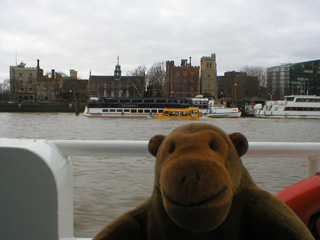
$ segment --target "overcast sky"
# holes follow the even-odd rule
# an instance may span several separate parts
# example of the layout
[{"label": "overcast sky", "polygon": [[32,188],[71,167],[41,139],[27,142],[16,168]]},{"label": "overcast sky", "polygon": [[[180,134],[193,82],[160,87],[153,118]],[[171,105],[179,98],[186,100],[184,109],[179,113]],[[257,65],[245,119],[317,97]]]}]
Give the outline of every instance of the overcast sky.
[{"label": "overcast sky", "polygon": [[46,74],[52,69],[69,74],[69,68],[78,71],[78,76],[83,79],[88,79],[90,70],[95,75],[112,75],[119,55],[123,75],[141,65],[150,67],[155,63],[174,60],[177,67],[182,59],[192,57],[192,65],[199,66],[201,57],[216,53],[218,76],[227,71],[237,70],[246,65],[253,66],[272,67],[283,63],[298,62],[320,59],[320,0],[287,0],[283,1],[263,0],[191,0],[75,0],[0,0],[1,13],[0,18],[0,82],[9,78],[9,66],[23,61],[30,67],[36,67],[37,59],[40,59],[40,66]]}]

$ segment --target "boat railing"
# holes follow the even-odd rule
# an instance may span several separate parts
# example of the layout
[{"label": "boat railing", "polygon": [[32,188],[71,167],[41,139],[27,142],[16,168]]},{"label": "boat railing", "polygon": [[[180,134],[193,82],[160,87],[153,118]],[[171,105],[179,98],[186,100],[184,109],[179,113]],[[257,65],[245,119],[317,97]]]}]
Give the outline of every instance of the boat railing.
[{"label": "boat railing", "polygon": [[[148,141],[74,140],[62,140],[0,139],[0,181],[2,186],[0,190],[0,212],[2,221],[0,221],[0,239],[22,239],[28,235],[28,239],[81,239],[73,237],[73,193],[72,166],[71,161],[72,157],[81,156],[151,156],[147,149]],[[248,151],[244,157],[260,158],[264,157],[277,158],[304,158],[308,160],[306,172],[306,178],[320,171],[320,143],[316,142],[250,142]]]},{"label": "boat railing", "polygon": [[[53,140],[48,142],[50,142],[57,146],[65,155],[72,156],[151,156],[147,149],[148,141],[128,141],[102,140],[98,141],[88,140]],[[308,160],[308,163],[306,171],[306,177],[313,176],[318,171],[320,171],[320,143],[316,142],[250,142],[248,151],[244,157],[250,157],[259,158],[263,157],[278,158],[303,158]]]}]

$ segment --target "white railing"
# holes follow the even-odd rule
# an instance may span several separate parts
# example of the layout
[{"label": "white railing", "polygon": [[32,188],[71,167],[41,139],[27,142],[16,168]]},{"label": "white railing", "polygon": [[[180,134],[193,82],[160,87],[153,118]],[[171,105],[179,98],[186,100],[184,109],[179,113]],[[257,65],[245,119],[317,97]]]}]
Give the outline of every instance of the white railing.
[{"label": "white railing", "polygon": [[[55,141],[50,141],[60,149],[65,155],[72,156],[151,156],[147,149],[148,141],[118,141],[102,140],[98,141],[88,140],[78,140],[74,141],[68,140],[53,140]],[[245,156],[246,157],[253,157],[257,158],[266,157],[276,157],[299,158],[304,158],[308,159],[308,166],[306,172],[307,177],[313,176],[315,172],[320,171],[320,143],[314,142],[249,142],[249,149]]]},{"label": "white railing", "polygon": [[[118,141],[102,140],[98,141],[94,140],[43,140],[21,139],[6,139],[0,138],[0,183],[5,183],[13,189],[0,188],[0,195],[6,198],[5,205],[0,205],[0,213],[12,222],[12,224],[5,223],[5,227],[0,224],[0,239],[14,239],[9,236],[24,236],[28,231],[36,237],[44,233],[45,239],[56,239],[81,240],[73,237],[73,200],[72,165],[69,157],[78,156],[151,156],[147,149],[148,141]],[[308,159],[307,177],[311,176],[320,171],[320,143],[312,142],[250,142],[248,151],[244,157],[262,158],[264,157],[277,158],[303,158]],[[27,222],[19,217],[21,211],[29,210],[35,207],[31,204],[41,202],[40,206],[56,206],[56,209],[52,209],[51,216],[47,214],[43,215],[43,211],[38,207],[34,208],[36,215],[31,213]],[[50,194],[51,198],[42,196],[42,189],[38,190],[35,188],[45,186],[45,189],[50,189],[56,194]],[[19,205],[12,206],[11,201],[13,199],[20,200]],[[38,228],[41,224],[49,230],[45,233]],[[18,232],[15,227],[17,224],[20,226]],[[17,171],[17,169],[26,169],[26,171]],[[49,174],[45,175],[43,173],[44,169]],[[30,194],[25,195],[25,192],[34,192]],[[26,196],[29,196],[29,200],[25,201]],[[27,184],[32,181],[36,184]],[[46,235],[51,232],[50,237]],[[39,229],[39,234],[35,232]],[[37,184],[40,180],[41,184]]]}]

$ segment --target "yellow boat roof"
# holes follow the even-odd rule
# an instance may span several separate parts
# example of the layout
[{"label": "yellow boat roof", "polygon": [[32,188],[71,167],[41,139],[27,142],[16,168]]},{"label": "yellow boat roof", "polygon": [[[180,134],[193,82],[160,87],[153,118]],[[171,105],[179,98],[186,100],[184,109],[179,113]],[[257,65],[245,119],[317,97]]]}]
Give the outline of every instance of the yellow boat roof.
[{"label": "yellow boat roof", "polygon": [[178,112],[183,111],[198,110],[199,110],[199,107],[189,107],[187,108],[165,108],[164,111],[180,111]]}]

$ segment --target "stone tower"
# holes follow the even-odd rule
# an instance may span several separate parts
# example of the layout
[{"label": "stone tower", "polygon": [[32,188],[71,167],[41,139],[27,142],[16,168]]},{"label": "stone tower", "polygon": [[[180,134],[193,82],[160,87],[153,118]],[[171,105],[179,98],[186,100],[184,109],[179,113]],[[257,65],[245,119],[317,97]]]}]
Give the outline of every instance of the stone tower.
[{"label": "stone tower", "polygon": [[212,53],[210,57],[202,57],[200,63],[200,90],[201,94],[211,94],[211,96],[216,96],[217,98],[217,81],[216,60],[216,55]]}]

